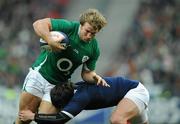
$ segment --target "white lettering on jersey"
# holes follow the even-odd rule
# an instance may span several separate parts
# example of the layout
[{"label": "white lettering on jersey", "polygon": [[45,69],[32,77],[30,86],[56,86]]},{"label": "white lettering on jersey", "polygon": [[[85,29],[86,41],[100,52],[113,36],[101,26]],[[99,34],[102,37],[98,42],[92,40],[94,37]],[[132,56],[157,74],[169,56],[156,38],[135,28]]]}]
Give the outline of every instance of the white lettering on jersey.
[{"label": "white lettering on jersey", "polygon": [[74,52],[78,54],[79,54],[79,51],[77,49],[73,49]]}]

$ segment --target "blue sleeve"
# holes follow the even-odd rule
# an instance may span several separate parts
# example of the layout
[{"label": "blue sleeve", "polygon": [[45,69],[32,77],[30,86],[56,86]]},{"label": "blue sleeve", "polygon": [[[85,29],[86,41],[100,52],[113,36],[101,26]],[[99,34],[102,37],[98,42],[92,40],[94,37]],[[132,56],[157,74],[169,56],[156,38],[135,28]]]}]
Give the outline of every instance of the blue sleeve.
[{"label": "blue sleeve", "polygon": [[81,88],[83,89],[78,89],[75,93],[73,97],[68,104],[64,107],[62,111],[65,111],[73,115],[74,116],[75,116],[81,112],[88,104],[90,100],[90,96],[88,95],[87,91],[84,90],[86,89]]}]

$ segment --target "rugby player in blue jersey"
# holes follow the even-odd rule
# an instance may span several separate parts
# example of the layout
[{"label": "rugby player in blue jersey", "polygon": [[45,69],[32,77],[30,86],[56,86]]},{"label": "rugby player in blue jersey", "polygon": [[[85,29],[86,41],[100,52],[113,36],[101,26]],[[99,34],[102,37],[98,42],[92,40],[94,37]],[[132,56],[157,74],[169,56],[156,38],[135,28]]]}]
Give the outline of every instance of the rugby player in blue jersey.
[{"label": "rugby player in blue jersey", "polygon": [[104,77],[104,79],[111,87],[106,87],[98,86],[94,84],[88,84],[84,82],[80,82],[76,83],[76,87],[71,86],[73,85],[67,84],[63,85],[54,87],[51,91],[51,99],[54,106],[62,110],[57,114],[35,114],[28,110],[20,112],[19,117],[22,121],[33,120],[40,124],[51,123],[55,124],[59,123],[60,124],[65,123],[81,112],[82,110],[86,110],[99,109],[109,107],[116,106],[116,108],[112,115],[110,120],[111,124],[126,124],[130,123],[133,118],[138,118],[138,124],[148,124],[148,118],[147,113],[149,98],[149,94],[146,88],[139,81],[127,79],[122,77]]}]

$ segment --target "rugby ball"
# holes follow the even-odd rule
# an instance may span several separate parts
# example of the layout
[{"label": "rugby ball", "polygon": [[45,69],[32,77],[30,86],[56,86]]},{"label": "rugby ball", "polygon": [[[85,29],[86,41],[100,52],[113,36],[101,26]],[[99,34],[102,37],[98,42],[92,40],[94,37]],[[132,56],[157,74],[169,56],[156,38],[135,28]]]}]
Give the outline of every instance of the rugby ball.
[{"label": "rugby ball", "polygon": [[[52,38],[53,39],[57,41],[57,40],[59,37],[63,37],[63,40],[60,42],[59,42],[63,47],[67,48],[70,44],[69,40],[66,34],[62,32],[58,31],[51,31],[50,34]],[[41,38],[40,39],[40,46],[44,46],[49,44]]]}]

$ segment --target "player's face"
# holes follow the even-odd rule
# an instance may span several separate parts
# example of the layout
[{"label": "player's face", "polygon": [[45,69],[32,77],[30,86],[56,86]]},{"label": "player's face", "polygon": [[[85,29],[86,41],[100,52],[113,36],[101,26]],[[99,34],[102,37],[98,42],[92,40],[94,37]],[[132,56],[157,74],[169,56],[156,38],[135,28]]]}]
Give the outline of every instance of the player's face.
[{"label": "player's face", "polygon": [[86,23],[83,24],[85,25],[81,25],[80,28],[80,32],[79,33],[81,40],[85,41],[89,41],[95,36],[98,31],[93,29],[93,28],[90,24],[86,22]]}]

